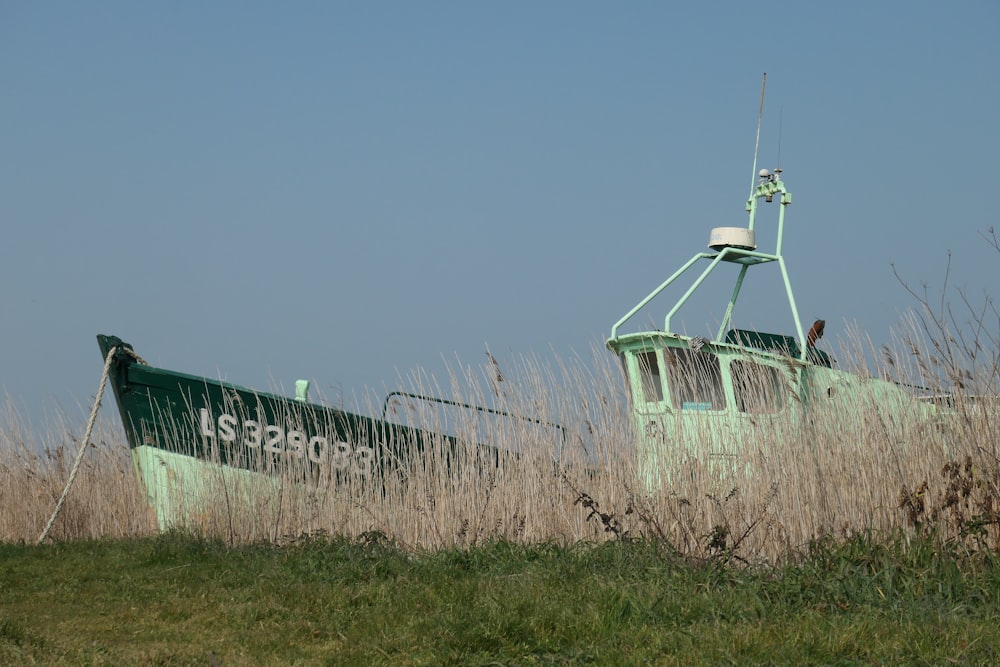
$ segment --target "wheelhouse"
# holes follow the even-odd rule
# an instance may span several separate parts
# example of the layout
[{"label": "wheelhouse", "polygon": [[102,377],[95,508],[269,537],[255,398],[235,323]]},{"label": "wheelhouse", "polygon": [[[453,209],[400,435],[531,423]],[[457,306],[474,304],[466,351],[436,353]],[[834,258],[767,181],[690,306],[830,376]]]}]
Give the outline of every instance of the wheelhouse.
[{"label": "wheelhouse", "polygon": [[[662,462],[691,456],[708,460],[738,456],[754,439],[754,431],[763,423],[784,418],[795,419],[795,411],[815,390],[815,380],[806,369],[813,367],[828,369],[833,365],[830,357],[815,347],[815,339],[822,335],[822,322],[818,321],[808,337],[802,328],[781,250],[785,209],[793,199],[779,177],[782,170],[762,170],[745,208],[749,215],[748,228],[723,227],[711,230],[708,252],[699,252],[614,324],[607,345],[619,355],[629,387],[634,424],[638,437],[640,462],[650,486],[660,486]],[[782,276],[797,335],[791,336],[729,327],[748,269],[763,264],[776,264]],[[739,272],[720,327],[714,338],[691,337],[677,333],[671,329],[672,319],[716,268],[724,263],[738,265]],[[702,260],[709,263],[665,316],[662,330],[621,333],[622,327],[664,290]],[[759,199],[779,202],[776,249],[772,254],[757,250],[754,228]]]},{"label": "wheelhouse", "polygon": [[[636,436],[639,472],[652,491],[661,488],[678,464],[690,460],[703,464],[765,450],[773,438],[783,439],[819,417],[813,410],[826,405],[847,416],[846,424],[856,432],[843,436],[851,439],[866,428],[864,418],[872,418],[879,428],[921,421],[933,415],[934,405],[917,400],[908,388],[883,380],[836,369],[830,356],[815,346],[824,333],[825,321],[817,320],[807,334],[802,326],[782,252],[785,213],[793,198],[781,179],[782,169],[757,171],[757,154],[755,149],[751,191],[744,207],[749,219],[747,227],[718,227],[710,230],[708,252],[698,252],[614,324],[606,345],[619,356],[627,381]],[[794,326],[792,335],[733,328],[731,323],[748,270],[763,265],[779,269]],[[736,280],[714,337],[683,336],[672,327],[672,319],[722,263],[739,267]],[[625,324],[698,264],[706,266],[664,316],[662,328],[625,332]],[[757,249],[755,228],[760,201],[778,203],[774,252]],[[761,113],[764,89],[762,82]]]},{"label": "wheelhouse", "polygon": [[627,376],[633,403],[643,403],[648,411],[683,413],[687,412],[714,413],[775,414],[787,407],[798,383],[798,375],[794,364],[788,359],[776,359],[774,355],[749,353],[746,349],[727,344],[715,344],[697,340],[672,339],[665,336],[660,339],[642,337],[637,345],[624,345],[620,356]]}]

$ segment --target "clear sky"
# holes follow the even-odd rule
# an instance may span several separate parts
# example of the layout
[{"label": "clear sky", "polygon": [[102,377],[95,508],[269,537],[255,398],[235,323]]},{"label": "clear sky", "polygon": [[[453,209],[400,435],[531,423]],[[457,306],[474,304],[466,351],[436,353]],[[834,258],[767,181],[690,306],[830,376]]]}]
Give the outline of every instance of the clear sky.
[{"label": "clear sky", "polygon": [[[29,419],[89,405],[102,369],[95,334],[118,334],[153,364],[263,389],[309,377],[325,395],[397,388],[399,376],[419,367],[438,374],[445,358],[481,365],[486,345],[501,361],[526,354],[590,355],[618,318],[706,243],[712,226],[745,226],[762,72],[768,73],[759,167],[781,166],[794,201],[788,212],[784,249],[804,324],[823,316],[829,340],[853,322],[880,343],[913,301],[892,274],[891,263],[913,283],[941,284],[949,250],[953,252],[952,285],[999,294],[1000,256],[980,236],[998,221],[1000,64],[1000,5],[994,1],[785,3],[573,2],[4,2],[0,8],[0,385]],[[735,318],[738,325],[788,332],[791,320],[777,284],[764,280]],[[681,312],[688,333],[705,332],[722,311],[718,302]],[[762,250],[774,247],[770,210],[758,228]],[[649,316],[660,322],[670,304],[657,301]]]}]

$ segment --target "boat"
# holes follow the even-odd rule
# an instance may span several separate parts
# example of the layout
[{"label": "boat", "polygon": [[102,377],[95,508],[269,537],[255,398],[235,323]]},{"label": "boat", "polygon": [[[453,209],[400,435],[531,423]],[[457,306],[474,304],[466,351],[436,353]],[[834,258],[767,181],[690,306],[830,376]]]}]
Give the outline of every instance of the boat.
[{"label": "boat", "polygon": [[384,483],[388,475],[406,476],[409,462],[434,450],[449,467],[470,459],[495,466],[509,451],[442,432],[426,430],[392,421],[388,416],[396,400],[425,401],[458,409],[491,414],[501,419],[525,420],[566,434],[560,425],[501,411],[398,390],[386,396],[381,418],[366,416],[336,407],[309,402],[307,381],[297,380],[295,397],[259,391],[206,377],[154,367],[137,354],[132,345],[115,336],[102,334],[96,337],[125,430],[133,462],[161,530],[188,523],[198,506],[222,484],[264,485],[265,490],[289,483],[299,485]]},{"label": "boat", "polygon": [[[708,251],[697,252],[614,324],[605,345],[619,356],[628,386],[640,477],[650,491],[662,489],[687,460],[709,465],[716,473],[744,460],[762,445],[761,430],[768,427],[798,430],[810,424],[822,410],[859,414],[866,409],[875,409],[880,420],[898,422],[935,419],[938,401],[923,400],[908,386],[839,369],[831,355],[816,346],[825,331],[825,320],[817,320],[806,330],[800,318],[783,252],[786,212],[793,198],[782,178],[782,168],[758,170],[755,150],[751,191],[744,208],[749,220],[745,227],[719,227],[710,229]],[[729,327],[749,272],[769,266],[778,268],[795,330],[787,334]],[[686,335],[675,328],[677,313],[697,295],[709,276],[725,267],[735,268],[735,281],[714,336]],[[683,289],[682,277],[695,274],[695,279],[667,311],[662,327],[626,332],[624,326],[668,288]],[[757,248],[756,231],[762,205],[777,204],[775,248],[769,252]],[[691,270],[702,265],[700,273]]]}]

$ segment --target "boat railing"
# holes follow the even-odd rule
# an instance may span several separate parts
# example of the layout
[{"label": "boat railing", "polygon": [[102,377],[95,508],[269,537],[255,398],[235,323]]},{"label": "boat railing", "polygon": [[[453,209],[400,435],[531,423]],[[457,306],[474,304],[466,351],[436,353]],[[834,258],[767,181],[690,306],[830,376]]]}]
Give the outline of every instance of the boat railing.
[{"label": "boat railing", "polygon": [[[663,331],[669,333],[673,331],[671,324],[674,317],[717,267],[723,262],[740,265],[740,270],[714,342],[722,342],[730,322],[748,270],[752,266],[773,262],[778,264],[795,327],[795,332],[800,343],[798,358],[806,362],[808,345],[802,328],[782,250],[785,209],[793,200],[780,178],[781,169],[775,169],[775,174],[763,169],[759,172],[760,184],[752,191],[746,207],[749,217],[747,228],[719,228],[712,230],[709,247],[716,252],[700,252],[696,254],[613,325],[609,342],[616,340],[622,326],[700,260],[710,260],[709,264],[667,313],[664,319]],[[757,251],[754,240],[754,232],[760,198],[771,203],[776,195],[780,195],[778,214],[776,247],[773,253]],[[740,232],[736,237],[729,235],[716,238],[716,232]]]},{"label": "boat railing", "polygon": [[383,405],[382,416],[382,421],[386,421],[390,404],[394,398],[406,398],[466,409],[527,422],[541,426],[554,428],[560,432],[563,446],[568,441],[565,427],[560,424],[533,417],[487,407],[450,400],[428,395],[419,394],[403,391],[391,391],[386,397]]},{"label": "boat railing", "polygon": [[699,260],[706,259],[712,260],[711,264],[707,267],[667,314],[664,320],[664,331],[670,331],[672,318],[690,299],[716,267],[723,261],[739,264],[746,266],[776,261],[782,262],[780,256],[763,252],[738,248],[724,248],[720,253],[699,252],[694,256],[665,281],[649,294],[613,325],[611,335],[612,340],[618,336],[618,330],[636,314],[656,297],[685,273]]}]

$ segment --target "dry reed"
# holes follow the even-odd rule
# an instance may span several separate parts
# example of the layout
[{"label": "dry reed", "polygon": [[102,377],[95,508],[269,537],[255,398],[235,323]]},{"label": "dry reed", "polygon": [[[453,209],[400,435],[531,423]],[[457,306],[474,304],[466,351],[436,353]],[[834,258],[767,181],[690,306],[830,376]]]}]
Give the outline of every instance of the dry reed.
[{"label": "dry reed", "polygon": [[[73,462],[81,444],[75,432],[82,434],[84,427],[75,428],[64,414],[56,418],[42,434],[38,434],[20,418],[12,403],[8,398],[0,424],[0,542],[35,542],[52,513],[69,477]],[[57,540],[143,535],[151,532],[150,511],[134,471],[120,426],[99,421],[93,433],[72,491],[68,496],[50,536]],[[109,411],[106,417],[117,417],[117,413]]]},{"label": "dry reed", "polygon": [[[642,489],[636,469],[633,428],[620,365],[605,349],[596,351],[593,359],[522,359],[500,374],[491,357],[487,367],[454,366],[445,388],[422,372],[410,377],[407,392],[447,396],[458,402],[484,404],[539,420],[494,419],[479,412],[463,418],[403,397],[390,406],[390,418],[435,430],[451,430],[472,443],[487,438],[504,453],[494,460],[472,445],[447,453],[443,442],[408,461],[405,475],[389,476],[380,484],[333,476],[303,484],[300,477],[259,479],[221,468],[204,497],[195,499],[185,528],[233,543],[294,540],[303,535],[338,534],[365,540],[390,540],[416,551],[502,540],[532,543],[653,539],[689,558],[775,563],[804,553],[815,539],[928,531],[948,544],[965,549],[1000,546],[1000,464],[995,344],[992,363],[980,363],[986,354],[958,361],[955,351],[927,341],[928,328],[919,321],[896,343],[905,353],[882,352],[877,374],[924,388],[942,405],[938,419],[920,419],[904,405],[881,406],[873,396],[849,409],[812,410],[808,421],[762,420],[729,466],[710,466],[696,460],[672,461],[671,482],[655,494]],[[52,533],[55,539],[144,535],[154,531],[153,519],[131,468],[127,445],[114,409],[106,407],[80,478]],[[60,494],[78,444],[65,423],[39,440],[9,406],[0,437],[0,541],[34,540]],[[871,354],[857,338],[838,355],[862,373]],[[383,406],[373,400],[358,409],[377,415]],[[956,377],[975,392],[954,395]]]}]

